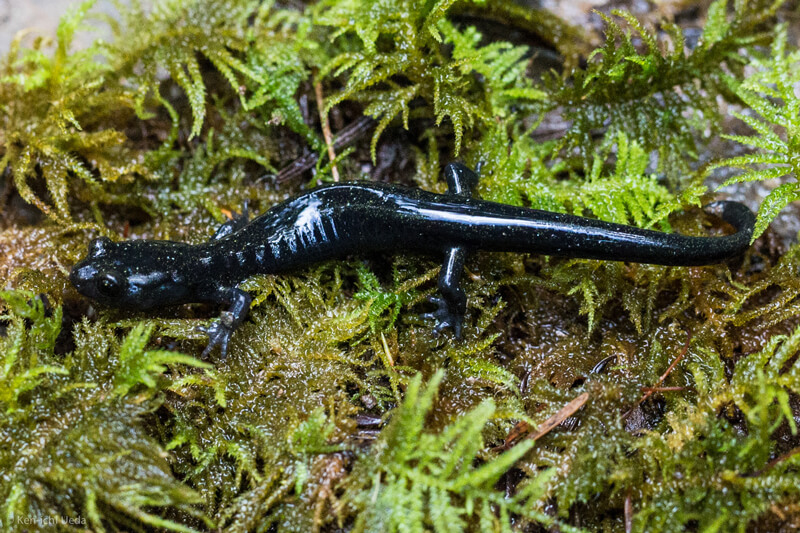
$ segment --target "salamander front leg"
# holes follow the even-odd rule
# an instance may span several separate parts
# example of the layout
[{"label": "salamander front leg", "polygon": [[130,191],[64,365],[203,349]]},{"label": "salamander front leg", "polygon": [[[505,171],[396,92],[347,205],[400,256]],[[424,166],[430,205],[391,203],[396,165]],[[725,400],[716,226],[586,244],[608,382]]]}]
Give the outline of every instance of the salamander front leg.
[{"label": "salamander front leg", "polygon": [[227,347],[231,336],[236,329],[248,315],[251,301],[251,297],[248,293],[237,288],[220,289],[219,301],[230,306],[227,310],[221,313],[219,319],[207,327],[199,327],[198,329],[206,333],[209,338],[209,343],[201,355],[204,360],[211,352],[219,344],[221,352],[221,361],[227,357]]},{"label": "salamander front leg", "polygon": [[242,213],[232,212],[230,220],[229,220],[220,226],[215,233],[208,241],[213,241],[221,239],[241,229],[249,223],[249,214],[246,200],[243,206]]},{"label": "salamander front leg", "polygon": [[453,330],[455,337],[460,339],[462,335],[463,324],[467,300],[466,295],[460,284],[466,253],[466,249],[462,247],[453,247],[448,251],[439,275],[438,286],[440,296],[432,297],[431,301],[437,304],[438,309],[431,313],[422,314],[423,318],[431,318],[437,321],[434,330],[437,334],[443,329],[449,327]]}]

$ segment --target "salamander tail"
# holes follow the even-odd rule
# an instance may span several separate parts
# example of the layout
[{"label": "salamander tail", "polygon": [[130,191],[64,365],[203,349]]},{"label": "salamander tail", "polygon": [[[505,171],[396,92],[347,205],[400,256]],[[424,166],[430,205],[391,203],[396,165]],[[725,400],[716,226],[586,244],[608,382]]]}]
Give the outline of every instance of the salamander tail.
[{"label": "salamander tail", "polygon": [[752,211],[742,203],[730,201],[717,201],[706,205],[703,209],[707,212],[720,218],[734,227],[737,233],[729,237],[735,237],[742,242],[742,249],[745,249],[750,243],[754,229],[756,217]]}]

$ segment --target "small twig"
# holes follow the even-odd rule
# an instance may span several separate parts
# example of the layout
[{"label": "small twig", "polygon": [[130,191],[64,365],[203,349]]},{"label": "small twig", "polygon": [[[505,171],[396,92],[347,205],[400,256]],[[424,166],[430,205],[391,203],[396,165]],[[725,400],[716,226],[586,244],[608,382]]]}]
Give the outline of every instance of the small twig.
[{"label": "small twig", "polygon": [[[10,169],[10,165],[7,165],[0,175],[0,177],[3,181],[2,187],[2,191],[0,191],[0,213],[5,212],[5,208],[11,193],[11,189],[13,180],[11,174]],[[1,141],[0,145],[2,145]]]},{"label": "small twig", "polygon": [[385,354],[390,367],[393,367],[395,364],[383,332],[381,332],[380,335],[384,351]]},{"label": "small twig", "polygon": [[629,533],[632,531],[633,513],[633,509],[631,493],[629,489],[626,493],[624,504],[624,521],[625,533]]},{"label": "small twig", "polygon": [[67,268],[62,265],[58,260],[56,256],[53,256],[52,259],[53,263],[55,263],[56,267],[61,273],[67,277],[69,277],[70,273],[70,269]]},{"label": "small twig", "polygon": [[580,409],[587,401],[589,397],[589,392],[584,392],[568,403],[557,412],[542,423],[535,432],[528,436],[528,439],[537,440],[548,433]]},{"label": "small twig", "polygon": [[758,477],[763,474],[767,471],[776,466],[780,463],[796,455],[800,454],[800,447],[793,449],[786,453],[774,459],[768,463],[762,468],[754,472],[747,474],[740,474],[739,477],[744,477],[749,478]]},{"label": "small twig", "polygon": [[[534,433],[530,434],[527,438],[534,440],[538,440],[557,427],[581,408],[587,401],[589,397],[589,392],[584,392],[568,403],[541,424]],[[527,433],[531,431],[530,425],[525,422],[520,422],[512,428],[503,445],[496,447],[499,449],[508,450],[513,444],[513,443]]]},{"label": "small twig", "polygon": [[647,388],[645,394],[638,401],[635,406],[622,415],[622,419],[625,419],[633,413],[634,409],[643,403],[655,392],[659,391],[661,385],[682,360],[688,351],[692,337],[691,333],[689,333],[685,344],[681,352],[673,361],[664,373],[660,377],[656,384],[653,387]]},{"label": "small twig", "polygon": [[657,392],[665,392],[678,391],[682,391],[686,389],[686,387],[680,386],[675,386],[671,387],[641,387],[642,392],[645,392],[651,394]]},{"label": "small twig", "polygon": [[336,153],[333,144],[333,137],[331,132],[328,114],[325,111],[324,100],[321,83],[315,80],[314,85],[315,95],[322,128],[323,135],[328,151],[328,156],[332,164],[331,171],[334,182],[339,182],[339,175],[338,170],[335,164]]},{"label": "small twig", "polygon": [[502,451],[510,449],[515,442],[531,431],[531,426],[527,422],[521,421],[514,425],[505,439],[503,444],[494,448],[498,451]]},{"label": "small twig", "polygon": [[[334,139],[333,146],[335,150],[340,150],[352,144],[360,138],[377,124],[375,120],[368,116],[362,116],[341,130]],[[315,165],[320,156],[315,152],[310,152],[299,157],[279,171],[276,177],[276,182],[279,184],[289,181],[301,175]]]}]

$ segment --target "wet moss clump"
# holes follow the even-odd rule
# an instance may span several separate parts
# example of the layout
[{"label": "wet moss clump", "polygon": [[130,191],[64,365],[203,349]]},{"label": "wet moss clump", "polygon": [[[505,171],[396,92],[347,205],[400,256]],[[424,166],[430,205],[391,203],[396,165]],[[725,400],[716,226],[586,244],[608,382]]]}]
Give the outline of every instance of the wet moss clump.
[{"label": "wet moss clump", "polygon": [[[0,65],[0,301],[0,522],[3,530],[182,531],[773,531],[800,527],[800,362],[800,247],[782,243],[768,224],[797,196],[800,56],[789,44],[791,12],[781,1],[717,0],[701,13],[702,30],[664,20],[654,26],[622,10],[601,15],[604,37],[515,2],[330,0],[287,4],[264,1],[158,0],[148,9],[133,1],[112,18],[95,16],[89,0],[64,16],[54,39],[16,40]],[[199,359],[207,339],[197,330],[219,311],[200,304],[139,314],[94,306],[75,292],[66,276],[94,236],[204,241],[236,210],[261,211],[313,185],[338,180],[373,179],[445,191],[440,169],[455,158],[483,167],[479,193],[486,199],[694,235],[722,235],[728,229],[698,208],[716,195],[706,184],[709,176],[728,182],[783,180],[760,204],[757,238],[744,256],[714,266],[682,268],[509,254],[473,254],[464,279],[469,302],[463,339],[437,333],[422,314],[432,310],[439,260],[410,255],[354,257],[286,275],[253,277],[243,285],[254,296],[250,316],[232,338],[227,359]],[[79,50],[72,45],[75,33],[110,26],[112,36]]]}]

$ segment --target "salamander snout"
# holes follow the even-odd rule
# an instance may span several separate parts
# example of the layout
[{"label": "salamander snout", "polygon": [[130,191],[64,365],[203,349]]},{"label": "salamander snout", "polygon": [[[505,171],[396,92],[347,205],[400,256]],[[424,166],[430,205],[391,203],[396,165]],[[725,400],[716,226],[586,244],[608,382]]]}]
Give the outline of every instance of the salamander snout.
[{"label": "salamander snout", "polygon": [[87,260],[79,263],[73,268],[70,274],[70,280],[73,285],[83,295],[96,300],[113,305],[123,296],[126,290],[125,278],[113,270],[107,269],[101,269],[91,262]]},{"label": "salamander snout", "polygon": [[87,257],[74,266],[69,277],[72,284],[83,295],[110,305],[119,305],[120,301],[127,289],[127,283],[125,278],[120,272],[116,261],[108,256],[111,250],[115,245],[106,236],[92,241],[89,246]]},{"label": "salamander snout", "polygon": [[86,296],[92,296],[89,294],[90,288],[93,284],[94,277],[97,273],[97,268],[93,265],[89,264],[85,261],[82,261],[74,266],[71,271],[69,277],[71,283],[80,293]]},{"label": "salamander snout", "polygon": [[190,245],[165,241],[131,241],[115,243],[106,238],[100,238],[91,242],[88,248],[88,255],[74,266],[70,274],[70,281],[81,294],[108,306],[136,310],[140,310],[182,302],[190,292],[186,274],[195,266],[186,261],[192,258]]},{"label": "salamander snout", "polygon": [[69,280],[76,289],[83,294],[85,285],[91,280],[91,273],[94,269],[87,265],[81,267],[79,263],[78,265],[74,266],[69,275]]}]

